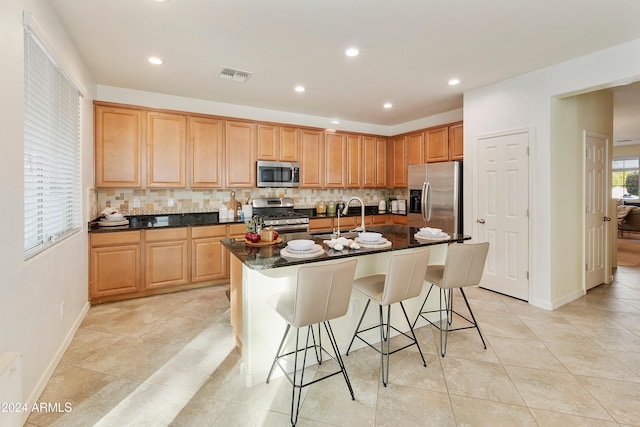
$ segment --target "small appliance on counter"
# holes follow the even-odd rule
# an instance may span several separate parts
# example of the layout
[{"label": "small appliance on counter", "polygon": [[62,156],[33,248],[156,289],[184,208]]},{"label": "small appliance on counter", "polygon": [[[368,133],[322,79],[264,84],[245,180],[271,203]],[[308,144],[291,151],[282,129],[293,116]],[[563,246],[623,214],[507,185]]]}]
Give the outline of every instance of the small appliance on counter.
[{"label": "small appliance on counter", "polygon": [[378,202],[378,212],[379,214],[383,214],[386,213],[386,201],[383,199]]}]

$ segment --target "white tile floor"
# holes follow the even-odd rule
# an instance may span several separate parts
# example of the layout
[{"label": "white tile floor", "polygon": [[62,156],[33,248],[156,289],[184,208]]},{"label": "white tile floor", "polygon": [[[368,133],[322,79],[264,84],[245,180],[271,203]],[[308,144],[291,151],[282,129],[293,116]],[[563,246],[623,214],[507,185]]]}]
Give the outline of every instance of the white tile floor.
[{"label": "white tile floor", "polygon": [[[351,401],[342,377],[336,376],[306,388],[298,426],[343,426],[567,426],[640,425],[640,268],[619,267],[613,284],[596,287],[583,297],[551,313],[519,301],[481,289],[470,289],[467,294],[487,341],[488,349],[483,350],[475,329],[451,333],[446,358],[437,354],[438,333],[431,326],[416,329],[428,365],[423,368],[414,347],[391,356],[390,385],[384,388],[379,379],[379,355],[367,347],[344,357],[357,400]],[[33,413],[28,420],[28,426],[130,426],[288,426],[291,385],[282,377],[252,388],[245,388],[239,374],[239,354],[234,345],[229,324],[229,305],[222,286],[114,303],[92,307],[40,398],[40,402],[71,402],[73,410],[67,413]]]}]

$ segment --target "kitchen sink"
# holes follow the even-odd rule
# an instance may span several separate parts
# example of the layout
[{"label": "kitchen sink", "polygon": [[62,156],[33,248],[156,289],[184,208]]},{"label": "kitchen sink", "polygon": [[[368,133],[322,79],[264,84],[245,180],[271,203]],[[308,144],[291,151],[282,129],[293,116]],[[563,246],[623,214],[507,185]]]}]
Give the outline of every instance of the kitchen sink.
[{"label": "kitchen sink", "polygon": [[[320,232],[322,233],[311,233],[312,237],[320,238],[324,240],[331,240],[333,237],[332,233]],[[358,237],[359,232],[341,232],[339,237],[343,237],[348,239],[352,239],[356,237]]]}]

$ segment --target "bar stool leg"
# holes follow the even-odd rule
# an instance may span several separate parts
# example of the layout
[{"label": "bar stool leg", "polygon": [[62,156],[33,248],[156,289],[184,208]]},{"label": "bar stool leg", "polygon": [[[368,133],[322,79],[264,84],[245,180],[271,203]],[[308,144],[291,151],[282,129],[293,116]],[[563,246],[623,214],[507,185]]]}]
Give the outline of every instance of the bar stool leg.
[{"label": "bar stool leg", "polygon": [[340,367],[344,378],[349,390],[352,400],[355,400],[353,389],[347,374],[345,365],[340,353],[336,340],[329,322],[323,322],[333,349],[336,356],[336,360]]},{"label": "bar stool leg", "polygon": [[268,375],[266,382],[268,384],[276,364],[280,356],[281,351],[288,333],[290,329],[291,325],[287,324],[287,326],[284,333],[281,341],[270,369]]},{"label": "bar stool leg", "polygon": [[364,318],[368,308],[371,301],[372,300],[368,299],[366,304],[362,315],[355,330],[355,332],[349,345],[347,349],[346,354],[348,356],[353,343],[360,329],[360,327]]},{"label": "bar stool leg", "polygon": [[[296,382],[298,361],[299,337],[299,329],[296,327],[296,350],[294,353],[294,361],[293,384],[292,395],[291,412],[291,416],[290,420],[293,427],[296,425],[300,408],[302,387],[304,386],[304,370],[305,370],[307,354],[309,346],[309,338],[312,333],[312,326],[308,326],[302,366],[299,383]],[[297,390],[297,400],[296,397],[296,388]]]},{"label": "bar stool leg", "polygon": [[483,344],[485,350],[487,348],[486,345],[485,341],[482,334],[480,330],[477,322],[469,304],[466,296],[462,288],[460,288],[462,295],[470,314],[474,324],[479,334]]},{"label": "bar stool leg", "polygon": [[405,309],[402,301],[399,303],[402,309],[405,318],[409,327],[414,341],[419,351],[421,358],[423,362],[423,366],[426,367],[426,362],[425,360],[422,352],[412,326]]}]

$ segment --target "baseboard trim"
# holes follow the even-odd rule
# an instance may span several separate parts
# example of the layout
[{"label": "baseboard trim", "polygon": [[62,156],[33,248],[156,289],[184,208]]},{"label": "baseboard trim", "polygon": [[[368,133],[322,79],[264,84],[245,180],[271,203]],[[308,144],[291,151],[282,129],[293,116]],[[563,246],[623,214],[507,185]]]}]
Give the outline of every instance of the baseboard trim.
[{"label": "baseboard trim", "polygon": [[[27,407],[32,408],[37,401],[53,374],[64,354],[70,345],[72,340],[83,321],[90,308],[90,303],[87,301],[83,308],[74,322],[72,327],[61,344],[53,359],[50,363],[38,382],[36,387],[32,393],[26,401]],[[22,423],[25,424],[31,412],[24,412]]]}]

